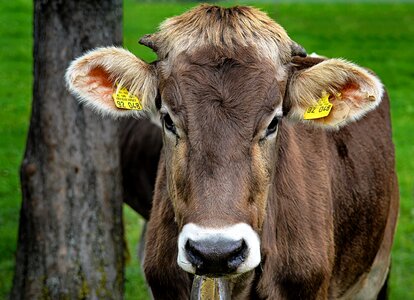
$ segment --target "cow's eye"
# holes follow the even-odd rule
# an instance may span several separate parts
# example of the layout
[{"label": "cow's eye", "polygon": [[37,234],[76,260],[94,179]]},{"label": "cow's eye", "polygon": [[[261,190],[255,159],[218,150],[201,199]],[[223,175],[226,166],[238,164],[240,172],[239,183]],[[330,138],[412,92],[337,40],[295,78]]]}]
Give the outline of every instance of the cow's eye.
[{"label": "cow's eye", "polygon": [[176,135],[177,134],[175,125],[170,116],[168,113],[167,113],[162,116],[165,129],[166,129]]},{"label": "cow's eye", "polygon": [[266,130],[266,134],[265,135],[266,137],[274,133],[275,132],[276,132],[279,120],[279,117],[274,117],[273,119],[268,126]]}]

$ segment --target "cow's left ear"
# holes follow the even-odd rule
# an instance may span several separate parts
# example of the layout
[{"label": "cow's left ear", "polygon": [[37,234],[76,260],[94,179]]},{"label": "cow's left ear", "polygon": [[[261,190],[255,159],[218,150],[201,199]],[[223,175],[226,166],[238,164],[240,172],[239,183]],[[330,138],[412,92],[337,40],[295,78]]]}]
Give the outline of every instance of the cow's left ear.
[{"label": "cow's left ear", "polygon": [[341,59],[318,60],[316,64],[309,66],[309,62],[305,58],[302,62],[304,66],[296,66],[289,83],[285,101],[287,104],[287,117],[292,120],[299,121],[303,121],[308,123],[325,127],[337,128],[358,119],[368,112],[376,107],[381,101],[383,93],[383,86],[379,79],[374,75],[365,69],[354,64]]},{"label": "cow's left ear", "polygon": [[143,61],[128,51],[124,49],[116,47],[104,47],[90,51],[72,62],[66,73],[66,82],[69,90],[81,101],[101,114],[119,117],[133,115],[138,117],[148,113],[154,113],[156,109],[155,101],[157,94],[158,82],[155,67]]}]

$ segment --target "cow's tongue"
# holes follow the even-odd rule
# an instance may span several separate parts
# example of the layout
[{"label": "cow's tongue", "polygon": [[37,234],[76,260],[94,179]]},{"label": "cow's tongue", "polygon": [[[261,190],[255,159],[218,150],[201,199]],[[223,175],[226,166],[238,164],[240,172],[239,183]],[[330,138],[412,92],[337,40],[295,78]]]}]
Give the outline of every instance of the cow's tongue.
[{"label": "cow's tongue", "polygon": [[193,282],[190,300],[229,300],[230,298],[229,291],[229,287],[228,280],[222,277],[218,278],[213,278],[202,276],[195,275]]}]

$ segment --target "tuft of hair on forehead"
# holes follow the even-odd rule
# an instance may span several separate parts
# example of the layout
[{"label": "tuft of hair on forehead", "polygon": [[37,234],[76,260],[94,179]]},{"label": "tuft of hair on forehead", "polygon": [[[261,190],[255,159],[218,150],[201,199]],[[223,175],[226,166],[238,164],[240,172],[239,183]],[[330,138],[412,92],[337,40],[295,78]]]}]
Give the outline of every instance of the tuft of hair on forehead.
[{"label": "tuft of hair on forehead", "polygon": [[290,59],[291,47],[292,42],[285,30],[265,13],[257,9],[251,7],[239,6],[228,8],[205,4],[202,4],[178,16],[167,19],[161,24],[158,32],[151,36],[151,42],[155,46],[159,59],[175,57],[181,53],[191,53],[201,48],[212,47],[212,49],[224,49],[230,57],[233,53],[237,53],[237,49],[241,47],[255,49],[259,56],[263,57],[267,57],[274,61],[286,62]]}]

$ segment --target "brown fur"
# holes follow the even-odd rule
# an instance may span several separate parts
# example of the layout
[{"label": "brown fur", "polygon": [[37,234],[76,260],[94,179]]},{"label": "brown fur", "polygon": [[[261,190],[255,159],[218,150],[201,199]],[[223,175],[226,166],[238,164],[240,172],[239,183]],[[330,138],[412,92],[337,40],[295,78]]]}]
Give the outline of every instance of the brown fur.
[{"label": "brown fur", "polygon": [[153,194],[157,172],[157,168],[162,145],[162,140],[160,128],[146,119],[137,119],[127,118],[121,123],[120,138],[121,161],[122,173],[122,179],[124,195],[124,201],[148,221],[151,210]]},{"label": "brown fur", "polygon": [[[233,298],[238,299],[317,299],[340,298],[370,269],[382,241],[390,203],[398,203],[394,165],[394,152],[390,134],[389,106],[387,95],[379,107],[362,120],[337,131],[328,131],[284,120],[280,123],[277,140],[273,143],[259,144],[257,134],[269,123],[269,114],[281,105],[287,82],[280,77],[279,69],[284,62],[275,63],[254,48],[242,47],[219,47],[221,41],[211,37],[209,46],[193,45],[185,55],[183,44],[176,39],[188,37],[185,29],[205,20],[206,9],[199,8],[187,15],[165,22],[155,39],[161,59],[174,50],[174,56],[158,64],[162,102],[170,108],[176,125],[181,131],[179,139],[164,136],[164,150],[160,163],[153,208],[148,226],[145,267],[145,274],[156,299],[163,299],[172,295],[176,299],[186,299],[190,290],[191,276],[180,270],[176,263],[178,233],[184,223],[193,222],[211,227],[245,221],[261,234],[263,260],[261,266],[233,281]],[[307,58],[294,61],[292,65],[293,78],[323,61],[319,59]],[[286,116],[292,109],[292,89],[283,103]],[[386,241],[390,245],[395,226],[395,218],[387,225],[390,236]],[[216,17],[227,18],[230,13],[213,7]],[[333,69],[343,62],[332,63]],[[201,27],[212,25],[203,23]]]},{"label": "brown fur", "polygon": [[[385,279],[396,219],[398,199],[389,111],[389,100],[376,76],[356,65],[337,59],[291,59],[291,49],[296,48],[282,27],[258,10],[246,7],[224,8],[202,5],[184,14],[167,20],[156,34],[145,37],[145,43],[157,51],[159,61],[149,66],[122,50],[113,48],[97,49],[74,62],[68,72],[67,79],[72,90],[94,106],[108,109],[108,90],[114,89],[116,79],[121,80],[135,93],[142,96],[144,109],[158,117],[168,113],[175,126],[175,134],[163,128],[163,144],[146,238],[144,270],[155,299],[188,299],[193,277],[177,266],[177,239],[182,226],[192,221],[200,226],[217,227],[243,222],[250,225],[260,236],[262,261],[257,268],[230,280],[233,299],[333,299],[350,298],[370,292],[375,297]],[[325,92],[329,92],[334,106],[329,116],[317,120],[303,121],[303,112]],[[276,134],[266,138],[266,128],[276,115],[282,117]],[[371,268],[382,270],[374,285],[366,279],[372,277]],[[321,125],[339,130],[322,130]],[[107,99],[101,100],[96,95],[102,93]],[[155,101],[157,88],[161,101]]]},{"label": "brown fur", "polygon": [[[263,60],[247,66],[232,59],[221,63],[211,58],[208,64],[199,65],[185,62],[199,60],[196,54],[192,58],[178,57],[176,70],[163,85],[163,100],[180,117],[175,122],[185,132],[178,141],[165,138],[164,158],[160,166],[153,211],[149,224],[148,240],[145,271],[149,284],[160,299],[166,296],[164,288],[154,289],[153,284],[162,280],[174,278],[173,293],[189,292],[191,277],[170,262],[175,259],[178,233],[183,224],[190,222],[212,226],[246,221],[261,234],[263,261],[258,271],[245,275],[248,279],[234,283],[234,296],[245,294],[247,298],[274,299],[316,299],[339,298],[370,268],[382,240],[390,203],[398,200],[395,191],[394,152],[390,134],[388,98],[384,99],[379,108],[357,123],[333,132],[285,121],[281,122],[276,144],[268,144],[269,149],[257,150],[253,138],[265,115],[279,104],[274,99],[281,99],[283,84],[272,81],[274,68]],[[264,168],[266,160],[276,162],[269,171]],[[173,192],[165,189],[166,182],[176,185]],[[272,149],[278,149],[276,157],[265,158],[272,153]],[[177,152],[172,151],[177,142],[181,150]],[[266,192],[266,182],[271,182],[271,188]],[[396,222],[390,224],[392,233]],[[167,227],[170,232],[165,243]],[[170,200],[168,195],[179,195]],[[157,245],[154,239],[164,241]],[[172,172],[174,178],[167,179]]]}]

